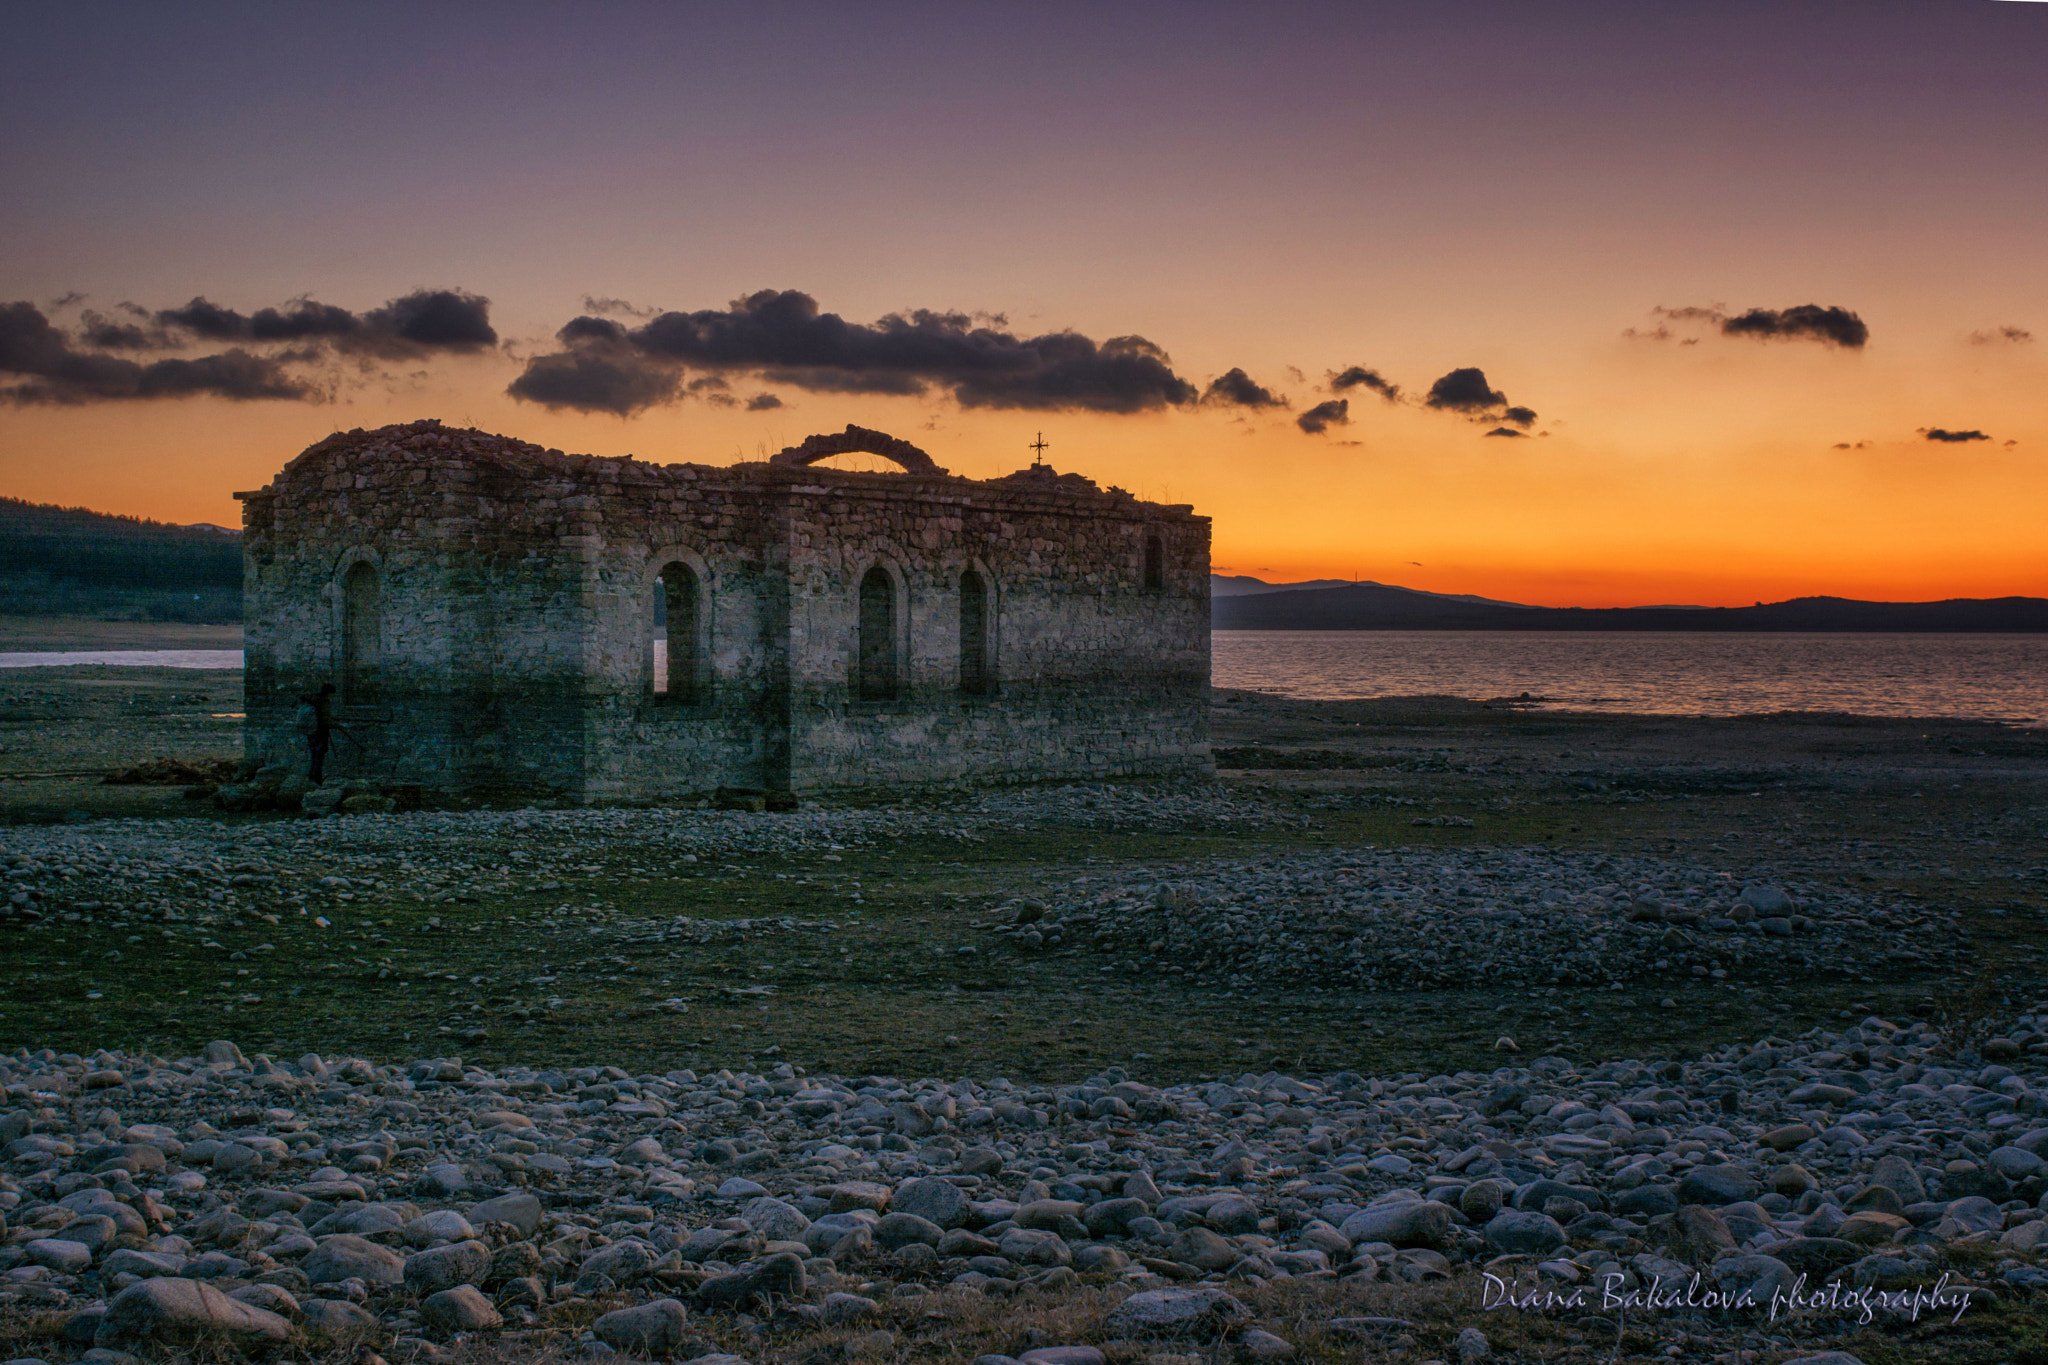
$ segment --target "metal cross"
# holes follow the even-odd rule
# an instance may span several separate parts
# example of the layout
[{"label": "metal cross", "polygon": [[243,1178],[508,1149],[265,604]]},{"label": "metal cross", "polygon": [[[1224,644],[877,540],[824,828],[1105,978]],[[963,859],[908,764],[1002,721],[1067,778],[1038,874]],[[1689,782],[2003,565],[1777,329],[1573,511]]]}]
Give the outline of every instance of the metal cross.
[{"label": "metal cross", "polygon": [[1043,462],[1042,453],[1044,449],[1048,448],[1048,444],[1043,439],[1042,432],[1037,434],[1037,439],[1028,447],[1035,451],[1034,467],[1042,466]]}]

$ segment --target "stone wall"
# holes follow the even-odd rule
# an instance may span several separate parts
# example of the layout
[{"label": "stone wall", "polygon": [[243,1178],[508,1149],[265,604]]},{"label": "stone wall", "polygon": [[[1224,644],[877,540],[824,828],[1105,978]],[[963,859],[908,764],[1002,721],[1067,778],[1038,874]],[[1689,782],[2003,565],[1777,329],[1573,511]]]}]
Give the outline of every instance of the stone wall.
[{"label": "stone wall", "polygon": [[[268,487],[245,498],[249,749],[264,762],[305,761],[291,722],[298,696],[331,679],[342,687],[334,772],[432,788],[518,788],[591,799],[671,797],[725,785],[799,790],[975,777],[1027,778],[1207,770],[1208,520],[1042,471],[993,481],[754,464],[721,469],[569,455],[482,433],[418,424],[334,436],[301,454]],[[656,578],[669,563],[685,564],[699,584],[702,689],[690,705],[671,705],[653,694]],[[859,692],[860,583],[876,567],[889,579],[894,696],[864,701]],[[970,569],[987,584],[989,688],[974,694],[961,689],[960,575]],[[1161,542],[1159,582],[1146,583],[1146,538]]]}]

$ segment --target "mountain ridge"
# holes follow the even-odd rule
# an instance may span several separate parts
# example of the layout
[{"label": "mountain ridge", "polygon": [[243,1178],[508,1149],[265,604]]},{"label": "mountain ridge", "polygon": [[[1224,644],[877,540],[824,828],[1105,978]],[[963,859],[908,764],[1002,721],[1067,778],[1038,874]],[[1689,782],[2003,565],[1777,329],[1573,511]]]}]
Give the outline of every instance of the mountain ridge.
[{"label": "mountain ridge", "polygon": [[1212,628],[1242,630],[1501,630],[1610,631],[1614,630],[1989,633],[2048,632],[2048,598],[2013,596],[1989,599],[1949,599],[1919,603],[1875,602],[1828,596],[1810,596],[1746,607],[1695,607],[1557,608],[1497,604],[1364,583],[1331,588],[1306,588],[1211,598]]}]

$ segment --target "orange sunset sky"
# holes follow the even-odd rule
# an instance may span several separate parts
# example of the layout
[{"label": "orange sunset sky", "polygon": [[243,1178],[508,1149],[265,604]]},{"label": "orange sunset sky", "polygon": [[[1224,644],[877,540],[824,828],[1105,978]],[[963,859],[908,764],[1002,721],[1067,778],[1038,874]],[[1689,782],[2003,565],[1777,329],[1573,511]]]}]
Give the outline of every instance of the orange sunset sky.
[{"label": "orange sunset sky", "polygon": [[1987,0],[1360,3],[1340,5],[1008,6],[64,6],[11,14],[1,47],[0,494],[178,521],[236,522],[233,499],[330,431],[436,416],[571,450],[728,464],[855,422],[914,440],[955,473],[986,477],[1019,468],[1042,430],[1051,463],[1214,518],[1216,569],[1279,581],[1342,576],[1553,605],[1738,604],[1818,593],[1893,600],[2048,592],[2048,5]]}]

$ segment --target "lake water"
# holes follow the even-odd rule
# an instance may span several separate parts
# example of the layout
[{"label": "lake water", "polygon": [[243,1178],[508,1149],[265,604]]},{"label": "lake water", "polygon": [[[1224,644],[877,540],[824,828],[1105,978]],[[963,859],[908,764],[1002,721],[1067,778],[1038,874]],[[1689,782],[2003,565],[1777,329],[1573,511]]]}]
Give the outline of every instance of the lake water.
[{"label": "lake water", "polygon": [[[1483,699],[1531,695],[1559,707],[1617,712],[1726,715],[1798,710],[1893,716],[1944,716],[2040,723],[2048,716],[2048,636],[2017,634],[1850,634],[1674,632],[1218,631],[1213,633],[1213,683],[1313,699],[1438,695]],[[84,665],[239,670],[243,653],[235,650],[121,650],[0,653],[0,668]]]},{"label": "lake water", "polygon": [[57,651],[0,653],[0,669],[15,668],[90,665],[219,670],[239,670],[245,664],[241,650],[111,650],[107,651]]},{"label": "lake water", "polygon": [[1483,700],[1530,693],[1556,706],[1611,712],[1726,715],[1790,710],[1851,712],[1864,715],[1980,718],[2039,723],[2048,716],[2048,634],[1952,634],[1431,631],[1217,631],[1212,633],[1214,685],[1325,699],[1435,694]]}]

